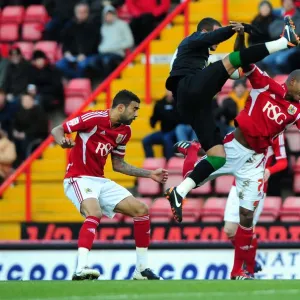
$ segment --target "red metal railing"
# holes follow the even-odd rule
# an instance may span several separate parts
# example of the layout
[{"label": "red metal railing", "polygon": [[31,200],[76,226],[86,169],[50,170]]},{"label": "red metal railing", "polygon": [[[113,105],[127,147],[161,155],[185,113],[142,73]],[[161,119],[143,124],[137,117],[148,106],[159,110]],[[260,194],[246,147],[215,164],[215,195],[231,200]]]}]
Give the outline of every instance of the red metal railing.
[{"label": "red metal railing", "polygon": [[[145,60],[145,101],[147,104],[151,103],[151,75],[150,52],[150,44],[152,40],[158,37],[161,32],[178,14],[183,13],[185,17],[184,26],[184,36],[187,36],[189,32],[189,22],[188,15],[189,17],[188,9],[190,0],[186,0],[186,1],[178,5],[158,26],[133,52],[128,55],[124,61],[120,64],[118,68],[111,73],[93,92],[90,96],[80,108],[68,118],[68,120],[74,118],[92,102],[102,92],[106,92],[106,104],[109,108],[111,101],[111,82],[119,76],[122,71],[126,68],[128,64],[132,62],[138,54],[145,52],[146,59]],[[26,177],[25,192],[25,217],[27,222],[32,221],[31,206],[31,166],[32,164],[54,140],[50,135],[33,153],[30,157],[25,160],[20,166],[0,187],[0,195],[3,195],[4,191],[24,172]]]}]

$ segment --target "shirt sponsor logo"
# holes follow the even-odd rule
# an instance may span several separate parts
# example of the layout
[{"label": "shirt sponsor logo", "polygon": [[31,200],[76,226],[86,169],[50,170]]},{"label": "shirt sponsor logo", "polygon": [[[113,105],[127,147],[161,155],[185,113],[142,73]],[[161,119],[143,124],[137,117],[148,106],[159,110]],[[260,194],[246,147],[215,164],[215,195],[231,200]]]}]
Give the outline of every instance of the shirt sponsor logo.
[{"label": "shirt sponsor logo", "polygon": [[290,104],[290,106],[288,108],[288,112],[290,115],[294,115],[297,111],[297,109],[294,105]]},{"label": "shirt sponsor logo", "polygon": [[267,115],[270,120],[274,120],[278,125],[281,125],[287,118],[285,114],[281,112],[280,107],[276,105],[273,105],[269,100],[264,107],[263,110],[263,112],[267,112]]},{"label": "shirt sponsor logo", "polygon": [[96,154],[100,153],[101,156],[106,156],[112,151],[113,147],[110,143],[105,144],[100,142],[98,142],[98,145],[95,151]]}]

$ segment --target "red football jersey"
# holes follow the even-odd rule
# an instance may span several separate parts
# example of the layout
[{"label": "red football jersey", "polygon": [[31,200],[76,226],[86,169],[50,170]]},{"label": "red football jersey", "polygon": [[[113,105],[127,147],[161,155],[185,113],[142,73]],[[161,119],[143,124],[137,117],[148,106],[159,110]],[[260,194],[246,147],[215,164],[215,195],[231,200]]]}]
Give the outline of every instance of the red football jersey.
[{"label": "red football jersey", "polygon": [[[265,168],[271,169],[270,170],[271,174],[273,174],[279,172],[283,170],[282,165],[287,165],[287,159],[285,145],[284,136],[282,132],[280,135],[275,138],[274,139],[271,146],[269,146],[267,151],[265,163]],[[268,182],[265,182],[264,186],[264,190],[265,194],[267,192]],[[280,164],[279,162],[283,160],[285,160],[285,164]],[[274,161],[274,157],[276,160],[275,164],[273,163]]]},{"label": "red football jersey", "polygon": [[235,119],[236,122],[243,133],[247,142],[252,149],[258,153],[265,153],[268,147],[272,145],[272,140],[287,128],[294,124],[300,129],[300,104],[296,102],[290,102],[284,99],[287,89],[285,84],[281,85],[260,70],[257,66],[253,65],[251,71],[245,74],[249,79],[252,86],[252,90],[244,108]]},{"label": "red football jersey", "polygon": [[77,132],[75,141],[75,145],[70,152],[67,171],[65,178],[84,176],[104,177],[104,168],[108,155],[111,153],[118,156],[124,157],[125,153],[125,147],[131,136],[131,128],[127,125],[121,125],[115,128],[112,128],[108,110],[99,110],[95,111],[88,111],[73,119],[63,124],[64,132],[66,133]]}]

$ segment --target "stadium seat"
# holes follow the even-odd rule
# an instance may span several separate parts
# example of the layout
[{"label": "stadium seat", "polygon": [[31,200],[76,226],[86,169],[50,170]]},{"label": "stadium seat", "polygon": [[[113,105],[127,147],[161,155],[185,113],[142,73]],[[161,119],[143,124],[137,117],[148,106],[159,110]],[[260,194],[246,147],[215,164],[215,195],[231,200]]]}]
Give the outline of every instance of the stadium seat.
[{"label": "stadium seat", "polygon": [[300,194],[300,174],[298,173],[294,175],[293,184],[293,189],[294,193],[299,194]]},{"label": "stadium seat", "polygon": [[166,164],[166,159],[164,158],[146,158],[143,163],[143,168],[149,170],[154,170],[160,168],[165,168]]},{"label": "stadium seat", "polygon": [[3,43],[1,43],[0,46],[0,53],[1,57],[6,58],[8,57],[10,48],[10,44],[6,43],[1,44]]},{"label": "stadium seat", "polygon": [[1,19],[1,23],[11,23],[20,24],[23,22],[24,14],[25,10],[23,6],[7,6],[3,9]]},{"label": "stadium seat", "polygon": [[48,21],[49,17],[47,12],[44,6],[42,5],[29,5],[25,12],[24,21],[25,22],[37,22],[45,24]]},{"label": "stadium seat", "polygon": [[3,42],[14,42],[19,39],[18,25],[14,23],[7,23],[5,24],[1,24],[0,27],[0,41]]},{"label": "stadium seat", "polygon": [[30,60],[32,56],[33,51],[33,47],[34,47],[33,43],[29,42],[17,42],[13,45],[17,47],[21,50],[21,52],[25,59]]},{"label": "stadium seat", "polygon": [[266,197],[264,204],[263,210],[261,215],[259,219],[259,222],[273,222],[277,219],[279,215],[282,202],[281,197]]},{"label": "stadium seat", "polygon": [[44,52],[46,52],[45,53],[49,59],[51,63],[55,63],[57,57],[56,56],[57,46],[58,48],[57,42],[53,41],[40,41],[35,44],[34,50],[40,50]]},{"label": "stadium seat", "polygon": [[35,23],[30,22],[32,23],[24,23],[22,27],[22,40],[27,41],[37,41],[41,39],[42,37],[43,25],[39,23],[35,22]]},{"label": "stadium seat", "polygon": [[167,199],[163,198],[158,198],[154,200],[150,209],[151,222],[170,222],[173,216],[170,207],[170,205]]},{"label": "stadium seat", "polygon": [[170,187],[175,186],[176,186],[181,183],[181,182],[183,179],[181,175],[178,175],[170,174],[168,178],[168,180],[166,184],[164,186],[164,190],[165,190]]},{"label": "stadium seat", "polygon": [[224,212],[226,204],[226,198],[222,198],[212,197],[206,200],[203,207],[201,217],[202,222],[222,222],[223,220]]},{"label": "stadium seat", "polygon": [[167,166],[167,170],[168,170],[170,174],[182,174],[182,170],[184,161],[184,158],[174,157],[173,157],[168,161]]},{"label": "stadium seat", "polygon": [[300,157],[298,157],[294,166],[294,172],[296,173],[300,173]]},{"label": "stadium seat", "polygon": [[228,195],[231,188],[234,180],[234,176],[230,175],[226,175],[224,176],[223,176],[216,178],[215,183],[215,193],[221,195]]},{"label": "stadium seat", "polygon": [[156,182],[151,179],[147,178],[138,178],[138,183],[137,190],[140,195],[145,196],[157,196],[159,193],[160,195],[161,189],[160,184]]},{"label": "stadium seat", "polygon": [[300,220],[300,197],[287,197],[283,203],[280,213],[280,220],[283,222],[299,222]]},{"label": "stadium seat", "polygon": [[[136,197],[136,199],[144,203],[148,206],[149,211],[150,211],[152,204],[152,199],[148,197]],[[124,222],[127,223],[133,223],[133,218],[129,216],[125,216],[124,218]]]},{"label": "stadium seat", "polygon": [[81,96],[67,96],[66,98],[65,96],[64,108],[65,114],[68,116],[72,114],[74,112],[85,102],[85,98]]},{"label": "stadium seat", "polygon": [[204,185],[203,185],[197,188],[192,190],[190,193],[190,195],[196,196],[203,195],[208,195],[212,193],[212,190],[211,181],[206,182]]},{"label": "stadium seat", "polygon": [[287,81],[288,75],[276,75],[274,78],[275,81],[281,84],[285,83],[286,79]]},{"label": "stadium seat", "polygon": [[200,216],[202,211],[201,210],[203,207],[204,203],[204,199],[200,198],[194,199],[196,198],[189,198],[184,202],[183,209],[183,222],[195,222],[199,221]]},{"label": "stadium seat", "polygon": [[88,97],[91,92],[91,82],[89,79],[85,78],[81,78],[79,79],[74,79],[70,80],[68,84],[65,88],[65,95],[68,96],[77,96]]}]

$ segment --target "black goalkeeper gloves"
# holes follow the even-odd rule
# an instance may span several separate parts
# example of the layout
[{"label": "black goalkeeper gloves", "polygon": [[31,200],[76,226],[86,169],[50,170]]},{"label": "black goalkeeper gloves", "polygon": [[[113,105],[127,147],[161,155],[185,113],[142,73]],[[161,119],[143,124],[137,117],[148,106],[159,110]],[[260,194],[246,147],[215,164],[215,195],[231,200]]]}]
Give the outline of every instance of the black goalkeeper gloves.
[{"label": "black goalkeeper gloves", "polygon": [[244,27],[244,32],[248,33],[250,35],[262,35],[263,33],[255,26],[250,24],[242,23],[242,24]]}]

